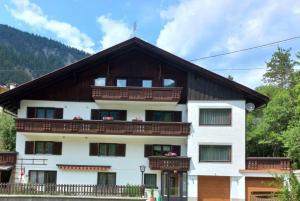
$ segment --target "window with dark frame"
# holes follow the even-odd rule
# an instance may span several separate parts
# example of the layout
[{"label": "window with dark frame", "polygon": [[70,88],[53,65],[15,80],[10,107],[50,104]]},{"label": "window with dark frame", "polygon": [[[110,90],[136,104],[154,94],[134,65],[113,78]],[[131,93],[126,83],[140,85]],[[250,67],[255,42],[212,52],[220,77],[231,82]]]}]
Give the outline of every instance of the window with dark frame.
[{"label": "window with dark frame", "polygon": [[39,107],[27,107],[27,118],[32,118],[55,119],[63,119],[63,108],[57,108]]},{"label": "window with dark frame", "polygon": [[163,86],[166,87],[176,87],[176,83],[175,80],[171,79],[163,79]]},{"label": "window with dark frame", "polygon": [[170,152],[174,153],[178,156],[182,155],[181,154],[181,146],[179,145],[171,145],[153,144],[145,144],[144,149],[144,157],[153,156],[164,156],[168,153]]},{"label": "window with dark frame", "polygon": [[200,127],[202,125],[228,126],[231,125],[232,116],[232,112],[230,108],[200,108],[199,113],[199,123]]},{"label": "window with dark frame", "polygon": [[152,80],[142,80],[142,87],[147,88],[151,88],[152,86]]},{"label": "window with dark frame", "polygon": [[94,80],[94,85],[97,86],[106,86],[106,78],[104,77],[99,77]]},{"label": "window with dark frame", "polygon": [[157,176],[158,175],[154,174],[145,173],[144,176],[144,184],[146,188],[157,188]]},{"label": "window with dark frame", "polygon": [[105,117],[112,117],[114,121],[115,120],[126,121],[127,119],[127,111],[125,110],[108,110],[96,109],[92,109],[91,112],[91,120],[104,120]]},{"label": "window with dark frame", "polygon": [[152,121],[169,122],[181,122],[182,120],[182,112],[180,111],[166,111],[146,110],[146,121]]},{"label": "window with dark frame", "polygon": [[105,143],[104,143],[90,143],[90,156],[120,156],[125,157],[126,153],[126,144]]},{"label": "window with dark frame", "polygon": [[117,83],[117,87],[126,87],[127,85],[127,80],[125,79],[117,79],[116,83],[117,81],[116,85]]},{"label": "window with dark frame", "polygon": [[231,145],[199,145],[199,162],[231,162],[231,160],[232,150]]},{"label": "window with dark frame", "polygon": [[44,154],[61,155],[62,153],[62,142],[44,141],[26,141],[25,144],[25,154]]},{"label": "window with dark frame", "polygon": [[97,184],[100,185],[116,185],[116,173],[112,172],[98,172]]},{"label": "window with dark frame", "polygon": [[34,184],[56,184],[57,176],[57,171],[51,171],[33,170],[29,170],[29,183]]}]

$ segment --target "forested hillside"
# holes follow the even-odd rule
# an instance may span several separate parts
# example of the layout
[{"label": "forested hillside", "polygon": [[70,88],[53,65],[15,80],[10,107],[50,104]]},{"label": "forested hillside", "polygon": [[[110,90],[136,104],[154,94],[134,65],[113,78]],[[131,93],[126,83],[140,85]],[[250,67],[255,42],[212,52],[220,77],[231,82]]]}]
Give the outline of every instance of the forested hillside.
[{"label": "forested hillside", "polygon": [[63,44],[50,39],[25,32],[19,30],[8,26],[0,24],[0,84],[4,83],[14,82],[19,84],[40,76],[44,74],[88,56],[88,54],[84,52],[67,46]]}]

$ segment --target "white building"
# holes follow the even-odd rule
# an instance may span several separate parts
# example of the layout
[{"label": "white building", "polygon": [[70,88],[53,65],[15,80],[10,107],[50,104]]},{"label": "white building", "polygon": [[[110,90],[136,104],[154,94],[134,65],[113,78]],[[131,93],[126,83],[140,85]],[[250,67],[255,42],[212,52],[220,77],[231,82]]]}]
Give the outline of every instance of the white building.
[{"label": "white building", "polygon": [[[134,38],[11,90],[0,95],[0,103],[2,107],[17,114],[16,126],[17,130],[16,150],[18,155],[14,178],[15,182],[70,184],[105,184],[118,185],[135,184],[139,185],[143,182],[149,188],[155,188],[164,200],[245,200],[255,181],[251,181],[247,187],[247,177],[256,179],[272,177],[270,173],[258,169],[264,166],[260,159],[249,159],[246,164],[245,143],[245,125],[246,105],[260,107],[267,103],[268,98],[246,87],[186,61],[147,43],[137,38]],[[146,166],[143,178],[139,166]],[[288,166],[278,168],[286,170],[290,167]]]}]

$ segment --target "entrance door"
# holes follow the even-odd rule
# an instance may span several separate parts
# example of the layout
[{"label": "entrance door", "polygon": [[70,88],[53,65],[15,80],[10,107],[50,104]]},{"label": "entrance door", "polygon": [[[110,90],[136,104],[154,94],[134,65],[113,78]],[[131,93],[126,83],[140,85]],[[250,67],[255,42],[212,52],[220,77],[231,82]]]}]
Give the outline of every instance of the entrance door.
[{"label": "entrance door", "polygon": [[162,196],[164,201],[186,201],[187,199],[187,173],[185,172],[176,172],[166,171],[162,173]]}]

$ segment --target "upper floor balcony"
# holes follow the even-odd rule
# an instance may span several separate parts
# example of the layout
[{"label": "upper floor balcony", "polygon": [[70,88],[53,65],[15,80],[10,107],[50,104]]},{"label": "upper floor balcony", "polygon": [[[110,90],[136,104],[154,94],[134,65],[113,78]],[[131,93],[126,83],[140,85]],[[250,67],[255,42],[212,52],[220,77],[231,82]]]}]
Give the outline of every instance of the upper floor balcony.
[{"label": "upper floor balcony", "polygon": [[180,171],[189,171],[190,167],[190,159],[189,157],[167,156],[149,156],[149,166],[151,170],[162,170],[175,171],[173,170]]},{"label": "upper floor balcony", "polygon": [[14,165],[16,164],[17,156],[18,153],[16,152],[0,152],[0,165]]},{"label": "upper floor balcony", "polygon": [[248,157],[246,160],[246,172],[247,170],[252,171],[287,171],[291,170],[291,163],[290,159],[283,157]]},{"label": "upper floor balcony", "polygon": [[27,119],[18,118],[16,121],[16,128],[18,132],[46,133],[55,133],[62,134],[66,133],[71,134],[92,134],[99,135],[97,134],[108,135],[121,135],[144,136],[174,136],[183,137],[189,135],[190,131],[190,123],[176,122],[148,122],[130,121],[90,120],[74,120],[52,119]]},{"label": "upper floor balcony", "polygon": [[134,87],[126,86],[128,87],[105,86],[92,86],[92,96],[95,101],[101,103],[109,102],[114,101],[133,101],[156,102],[160,102],[172,103],[176,104],[180,101],[183,88],[179,87],[152,87],[148,88],[140,87]]}]

